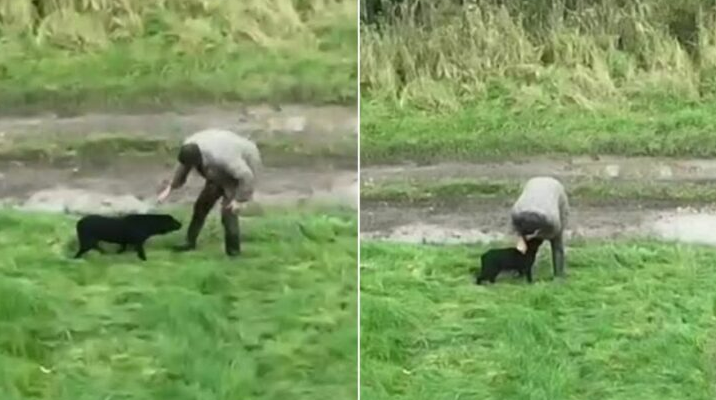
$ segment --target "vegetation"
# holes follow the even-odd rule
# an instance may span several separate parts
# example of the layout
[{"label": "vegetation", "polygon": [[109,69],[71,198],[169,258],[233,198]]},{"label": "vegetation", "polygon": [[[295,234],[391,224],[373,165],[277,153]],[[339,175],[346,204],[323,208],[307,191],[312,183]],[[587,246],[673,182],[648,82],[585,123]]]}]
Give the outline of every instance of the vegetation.
[{"label": "vegetation", "polygon": [[568,281],[552,281],[549,251],[543,249],[538,262],[539,280],[531,286],[516,278],[502,277],[495,286],[477,287],[470,281],[469,270],[478,266],[478,249],[459,246],[440,247],[363,243],[361,255],[361,395],[367,400],[484,398],[488,399],[635,399],[713,399],[716,380],[714,365],[716,354],[714,304],[716,251],[702,247],[634,242],[615,244],[600,243],[578,244],[568,255]]},{"label": "vegetation", "polygon": [[374,100],[361,106],[361,160],[367,164],[385,164],[415,161],[427,163],[442,161],[475,161],[517,159],[537,155],[588,155],[606,154],[626,156],[716,157],[716,137],[712,134],[716,128],[716,102],[691,102],[676,100],[666,100],[646,104],[633,102],[620,108],[587,111],[576,106],[551,106],[543,108],[510,106],[503,98],[464,106],[453,112],[418,110],[412,107],[391,106]]},{"label": "vegetation", "polygon": [[[382,5],[363,17],[372,23],[362,27],[361,66],[361,151],[363,163],[511,160],[538,154],[597,154],[714,157],[716,145],[712,137],[716,95],[716,9],[713,1],[669,0],[443,0],[435,1],[365,0]],[[479,255],[487,246],[423,246],[364,241],[361,246],[361,392],[363,400],[480,399],[712,399],[716,394],[716,331],[714,262],[716,250],[697,246],[626,240],[617,242],[577,241],[569,242],[567,280],[553,281],[548,244],[544,246],[538,261],[539,280],[531,286],[513,277],[502,277],[495,286],[478,287],[471,282],[470,271],[479,268]],[[414,202],[434,207],[442,202],[513,202],[522,182],[489,179],[450,179],[436,182],[437,172],[401,182],[364,182],[361,192],[363,201]],[[714,192],[701,182],[610,181],[584,178],[566,182],[572,202],[577,208],[591,203],[712,202]]]},{"label": "vegetation", "polygon": [[178,105],[196,102],[221,101],[347,102],[356,100],[357,51],[356,0],[251,0],[247,1],[213,0],[146,1],[136,0],[0,0],[0,108],[5,112],[41,109],[48,107],[70,112],[83,108],[124,107],[142,110],[152,106]]},{"label": "vegetation", "polygon": [[[648,205],[712,204],[716,195],[716,188],[701,182],[645,181],[624,180],[620,181],[592,178],[583,178],[579,180],[565,182],[570,201],[581,206],[594,205],[619,205],[629,202],[633,204]],[[397,203],[434,204],[449,204],[473,202],[483,202],[492,200],[510,203],[517,199],[525,181],[511,180],[487,179],[442,179],[436,182],[397,182],[389,181],[376,184],[364,184],[361,188],[361,199],[367,204],[372,201]]]},{"label": "vegetation", "polygon": [[716,87],[716,10],[712,1],[691,1],[643,0],[626,2],[617,0],[578,1],[479,0],[475,2],[440,1],[432,2],[399,2],[397,12],[387,13],[382,22],[361,28],[362,152],[365,162],[384,162],[392,158],[418,160],[428,159],[477,158],[494,151],[501,155],[592,152],[678,156],[714,154],[714,143],[706,135],[713,125],[713,104]]},{"label": "vegetation", "polygon": [[[78,161],[97,161],[118,156],[129,157],[151,157],[164,156],[169,160],[174,158],[181,142],[179,138],[153,137],[149,134],[144,135],[130,134],[98,134],[84,137],[52,138],[48,134],[35,137],[21,137],[16,140],[9,139],[0,142],[0,162],[7,161],[29,162],[35,164],[60,162],[69,160]],[[328,162],[339,165],[355,168],[357,147],[354,138],[345,137],[329,138],[311,143],[293,138],[288,139],[260,136],[256,140],[262,155],[264,163],[277,167],[286,167],[313,163],[324,165]]]},{"label": "vegetation", "polygon": [[231,261],[223,255],[219,222],[210,220],[196,253],[178,255],[167,248],[180,239],[177,235],[150,240],[147,249],[148,262],[140,262],[132,252],[123,255],[89,253],[84,260],[70,260],[76,248],[72,218],[35,214],[22,214],[6,210],[0,212],[0,307],[0,398],[10,400],[52,399],[61,400],[120,398],[127,399],[310,399],[325,398],[348,399],[356,396],[356,354],[357,350],[356,299],[357,220],[353,214],[340,211],[273,211],[265,216],[243,219],[244,255]]}]

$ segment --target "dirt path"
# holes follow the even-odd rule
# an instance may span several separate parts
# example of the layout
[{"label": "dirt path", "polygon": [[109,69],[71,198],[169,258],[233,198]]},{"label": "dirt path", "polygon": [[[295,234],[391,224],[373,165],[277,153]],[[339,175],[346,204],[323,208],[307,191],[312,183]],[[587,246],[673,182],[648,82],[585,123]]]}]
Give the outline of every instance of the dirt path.
[{"label": "dirt path", "polygon": [[201,107],[174,112],[169,112],[138,114],[112,114],[104,113],[90,114],[72,117],[62,117],[52,114],[41,115],[33,117],[0,117],[0,138],[11,139],[41,135],[50,139],[85,137],[92,134],[103,133],[120,133],[126,135],[134,135],[160,137],[182,136],[209,127],[231,129],[243,134],[269,136],[282,135],[297,136],[306,141],[332,141],[357,136],[357,110],[353,107],[331,106],[319,107],[292,105],[278,107],[270,106],[259,106],[225,105],[220,107]]},{"label": "dirt path", "polygon": [[452,178],[518,179],[523,180],[532,176],[547,175],[556,177],[562,180],[607,179],[623,181],[636,180],[687,181],[716,181],[716,160],[700,159],[673,159],[644,157],[636,158],[608,157],[566,157],[561,159],[547,158],[537,158],[520,162],[486,163],[447,163],[425,166],[406,165],[400,166],[363,167],[361,180],[384,181],[425,180],[430,181]]},{"label": "dirt path", "polygon": [[[163,183],[172,176],[172,164],[158,164],[155,160],[143,159],[125,159],[120,162],[107,167],[87,169],[55,168],[27,165],[6,165],[0,168],[0,199],[13,203],[21,203],[37,191],[60,187],[86,190],[120,196],[129,194],[151,202]],[[356,173],[348,170],[278,169],[267,167],[263,173],[256,194],[256,201],[262,204],[289,204],[305,202],[322,202],[342,204],[355,207],[357,203],[358,185]],[[202,180],[193,174],[184,188],[173,195],[171,201],[177,203],[185,203],[193,201],[201,188]]]},{"label": "dirt path", "polygon": [[[562,179],[568,186],[570,182],[593,179],[604,179],[618,183],[633,181],[688,181],[709,184],[716,181],[716,162],[709,160],[676,160],[641,158],[588,158],[578,158],[557,160],[541,159],[520,163],[462,164],[443,164],[428,166],[374,167],[363,169],[361,177],[364,182],[396,183],[406,181],[436,181],[446,179],[491,179],[524,180],[535,175],[550,175]],[[511,199],[481,201],[454,199],[448,204],[424,204],[420,206],[377,202],[361,202],[361,229],[363,238],[419,243],[487,242],[504,239],[509,232],[509,210]],[[716,245],[716,207],[707,206],[699,209],[690,208],[688,204],[666,206],[633,200],[606,206],[586,206],[573,203],[568,236],[572,238],[589,238],[608,239],[640,236]]]},{"label": "dirt path", "polygon": [[[198,108],[179,113],[135,114],[96,114],[65,118],[50,115],[16,118],[0,118],[0,141],[6,140],[12,143],[28,139],[56,142],[68,139],[84,138],[101,133],[159,137],[179,137],[207,127],[227,128],[251,136],[295,136],[297,141],[323,143],[345,140],[356,137],[357,118],[355,110],[349,107],[320,107],[286,106],[280,108],[265,106],[257,107],[225,106],[220,108]],[[160,187],[172,174],[172,159],[161,160],[144,157],[124,157],[114,160],[94,160],[90,163],[79,160],[53,165],[13,162],[0,162],[0,203],[21,204],[37,192],[50,189],[79,189],[112,196],[131,196],[151,204]],[[353,159],[338,167],[316,163],[303,168],[277,168],[267,163],[262,174],[255,198],[259,204],[332,203],[357,207],[358,182]],[[192,177],[185,188],[172,196],[171,202],[186,203],[194,200],[202,184],[201,178]]]}]

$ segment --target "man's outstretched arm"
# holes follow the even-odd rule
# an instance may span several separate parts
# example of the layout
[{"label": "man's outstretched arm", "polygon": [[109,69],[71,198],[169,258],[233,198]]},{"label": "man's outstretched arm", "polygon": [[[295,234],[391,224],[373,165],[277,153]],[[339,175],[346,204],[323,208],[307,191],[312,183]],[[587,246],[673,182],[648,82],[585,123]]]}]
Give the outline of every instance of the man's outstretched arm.
[{"label": "man's outstretched arm", "polygon": [[172,191],[181,187],[185,184],[188,176],[192,168],[180,163],[179,164],[175,171],[172,179],[168,186],[159,194],[158,199],[160,203],[166,200]]}]

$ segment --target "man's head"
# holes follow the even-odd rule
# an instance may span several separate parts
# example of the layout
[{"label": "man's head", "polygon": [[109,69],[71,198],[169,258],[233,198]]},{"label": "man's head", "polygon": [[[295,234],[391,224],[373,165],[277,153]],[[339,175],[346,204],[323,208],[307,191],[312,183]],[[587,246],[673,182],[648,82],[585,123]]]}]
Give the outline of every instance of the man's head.
[{"label": "man's head", "polygon": [[538,213],[530,212],[523,212],[512,216],[512,225],[518,237],[518,241],[516,246],[519,251],[524,254],[527,250],[527,242],[540,237],[540,235],[544,233],[544,229],[547,225],[546,219]]},{"label": "man's head", "polygon": [[199,169],[202,165],[202,158],[200,150],[197,144],[189,143],[190,144],[185,144],[180,148],[178,156],[178,161],[185,166]]},{"label": "man's head", "polygon": [[525,240],[529,240],[537,235],[540,229],[544,228],[547,224],[546,218],[542,215],[536,212],[526,211],[512,216],[512,225],[517,234],[525,238]]}]

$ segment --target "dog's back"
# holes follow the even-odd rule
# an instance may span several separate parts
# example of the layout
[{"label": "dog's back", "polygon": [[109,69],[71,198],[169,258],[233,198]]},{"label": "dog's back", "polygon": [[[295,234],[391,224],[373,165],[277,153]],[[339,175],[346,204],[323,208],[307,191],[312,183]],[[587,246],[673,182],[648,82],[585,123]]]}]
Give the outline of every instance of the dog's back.
[{"label": "dog's back", "polygon": [[477,285],[485,281],[495,282],[496,278],[501,272],[512,271],[517,271],[521,276],[526,274],[531,281],[531,276],[530,269],[534,261],[536,250],[527,252],[525,255],[515,248],[502,248],[498,249],[490,249],[481,256],[481,270],[476,280]]},{"label": "dog's back", "polygon": [[127,226],[139,230],[149,236],[168,233],[177,230],[181,228],[181,223],[171,216],[164,214],[128,214],[121,218]]},{"label": "dog's back", "polygon": [[515,262],[515,256],[511,250],[514,250],[519,256],[519,252],[515,249],[490,249],[481,256],[481,269],[479,274],[476,279],[476,283],[480,284],[485,281],[495,282],[497,276],[502,272],[507,270],[514,269],[517,265]]},{"label": "dog's back", "polygon": [[486,265],[491,269],[496,269],[500,271],[509,270],[519,270],[522,264],[524,264],[526,256],[521,253],[515,248],[502,248],[498,249],[491,249],[484,253],[481,258],[483,269]]},{"label": "dog's back", "polygon": [[130,245],[136,249],[138,256],[143,260],[147,260],[143,246],[145,241],[152,236],[172,232],[181,228],[181,223],[171,216],[162,214],[129,214],[129,215],[113,217],[111,216],[89,215],[82,218],[76,223],[76,228],[79,245],[79,249],[74,258],[78,258],[91,249],[103,250],[98,246],[98,242],[107,242],[121,245],[120,252],[122,252]]},{"label": "dog's back", "polygon": [[115,242],[123,240],[122,233],[126,230],[125,223],[121,218],[108,216],[94,215],[89,215],[80,219],[76,225],[77,234],[81,238],[90,236],[97,239]]},{"label": "dog's back", "polygon": [[145,239],[154,235],[168,233],[177,230],[181,228],[181,223],[171,216],[163,214],[129,214],[122,216],[113,216],[91,215],[86,216],[80,219],[77,224],[77,233],[79,237],[91,237],[98,240],[120,243],[128,241],[132,239]]}]

